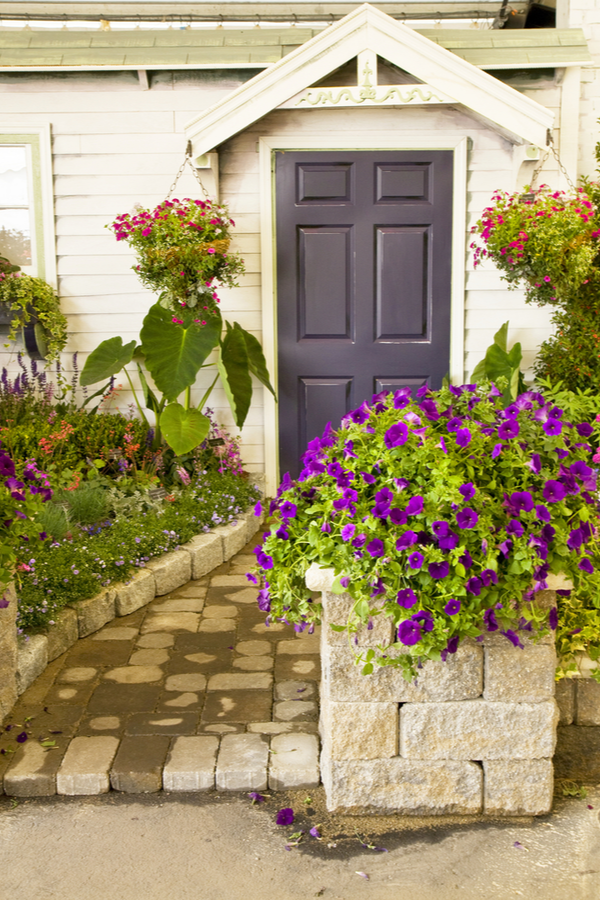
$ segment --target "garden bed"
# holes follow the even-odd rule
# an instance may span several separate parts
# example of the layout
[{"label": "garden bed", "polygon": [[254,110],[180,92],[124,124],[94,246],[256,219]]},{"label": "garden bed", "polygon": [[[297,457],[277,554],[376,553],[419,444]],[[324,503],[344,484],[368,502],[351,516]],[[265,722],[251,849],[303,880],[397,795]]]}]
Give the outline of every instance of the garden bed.
[{"label": "garden bed", "polygon": [[16,700],[44,670],[48,664],[62,654],[79,639],[95,632],[117,616],[125,616],[191,580],[198,580],[239,552],[258,530],[262,519],[250,509],[229,524],[220,526],[209,532],[197,535],[177,549],[152,559],[128,581],[113,584],[87,600],[70,603],[62,609],[53,625],[44,633],[35,634],[30,637],[18,636],[16,624],[16,603],[13,590],[9,607],[0,611],[2,625],[0,651],[0,721],[6,716]]}]

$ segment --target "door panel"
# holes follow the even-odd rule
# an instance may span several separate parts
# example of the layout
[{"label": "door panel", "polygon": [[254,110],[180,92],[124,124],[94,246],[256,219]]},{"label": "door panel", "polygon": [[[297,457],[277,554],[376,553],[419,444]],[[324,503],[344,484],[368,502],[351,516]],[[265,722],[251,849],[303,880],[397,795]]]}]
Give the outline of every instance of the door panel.
[{"label": "door panel", "polygon": [[307,443],[330,422],[336,427],[345,413],[381,390],[409,386],[416,391],[424,382],[438,388],[449,367],[452,188],[452,153],[448,151],[361,151],[285,152],[276,153],[276,206],[280,455],[281,471],[297,475],[299,459]]}]

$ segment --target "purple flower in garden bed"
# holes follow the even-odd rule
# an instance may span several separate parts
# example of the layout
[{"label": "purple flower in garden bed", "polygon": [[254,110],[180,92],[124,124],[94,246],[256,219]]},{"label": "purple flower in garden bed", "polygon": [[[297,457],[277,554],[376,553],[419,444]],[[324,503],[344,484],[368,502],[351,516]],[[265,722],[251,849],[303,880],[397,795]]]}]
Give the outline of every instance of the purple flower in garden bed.
[{"label": "purple flower in garden bed", "polygon": [[488,631],[491,632],[498,630],[499,626],[493,609],[487,609],[484,613],[484,623]]},{"label": "purple flower in garden bed", "polygon": [[14,476],[15,472],[15,467],[12,459],[8,455],[4,454],[0,454],[0,475],[5,476]]},{"label": "purple flower in garden bed", "polygon": [[459,544],[460,540],[459,536],[455,532],[449,531],[447,535],[443,537],[438,539],[438,545],[441,550],[448,551],[453,550]]},{"label": "purple flower in garden bed", "polygon": [[496,572],[492,569],[486,569],[481,572],[480,577],[482,583],[485,587],[489,587],[492,583],[497,585],[498,581],[498,577]]},{"label": "purple flower in garden bed", "polygon": [[353,524],[346,524],[341,530],[341,536],[344,541],[350,541],[354,536],[357,527]]},{"label": "purple flower in garden bed", "polygon": [[276,816],[276,825],[287,826],[293,824],[295,816],[292,808],[284,808],[279,810]]},{"label": "purple flower in garden bed", "polygon": [[503,444],[498,443],[496,444],[495,444],[492,450],[491,457],[493,459],[497,458],[501,453],[503,448]]},{"label": "purple flower in garden bed", "polygon": [[558,419],[550,418],[542,425],[543,430],[547,435],[552,436],[556,436],[561,434],[563,427],[562,423]]},{"label": "purple flower in garden bed", "polygon": [[428,567],[428,572],[431,578],[438,580],[442,579],[448,576],[449,572],[449,563],[446,561],[439,562],[430,563]]},{"label": "purple flower in garden bed", "polygon": [[558,623],[558,612],[557,607],[551,607],[549,614],[549,625],[552,630],[556,630]]},{"label": "purple flower in garden bed", "polygon": [[463,423],[463,419],[459,417],[452,417],[448,422],[446,426],[449,432],[456,431],[461,427]]},{"label": "purple flower in garden bed", "polygon": [[411,393],[410,388],[401,388],[394,393],[394,397],[393,402],[394,408],[398,410],[405,408],[409,404],[410,400],[410,395]]},{"label": "purple flower in garden bed", "polygon": [[544,499],[548,502],[555,503],[564,500],[566,493],[564,486],[558,481],[553,479],[546,481],[543,490]]},{"label": "purple flower in garden bed", "polygon": [[534,453],[531,458],[526,464],[534,474],[539,474],[541,470],[541,459],[539,454]]},{"label": "purple flower in garden bed", "polygon": [[443,520],[433,521],[432,530],[436,536],[436,537],[441,538],[446,537],[450,532],[450,526],[448,522]]},{"label": "purple flower in garden bed", "polygon": [[394,506],[389,512],[389,516],[390,520],[393,524],[398,526],[406,523],[408,518],[406,512]]},{"label": "purple flower in garden bed", "polygon": [[361,476],[366,484],[374,484],[376,480],[375,475],[374,477],[371,473],[361,472]]},{"label": "purple flower in garden bed", "polygon": [[535,506],[536,515],[538,520],[549,523],[551,520],[551,514],[549,510],[543,505],[539,504]]},{"label": "purple flower in garden bed", "polygon": [[516,519],[511,519],[506,527],[506,534],[512,536],[519,537],[524,534],[524,527],[520,521]]},{"label": "purple flower in garden bed", "polygon": [[466,507],[456,513],[456,521],[459,528],[463,530],[473,528],[478,523],[479,517],[476,511],[468,507]]},{"label": "purple flower in garden bed", "polygon": [[408,562],[409,566],[413,569],[420,569],[423,564],[424,558],[423,554],[415,550],[408,558]]},{"label": "purple flower in garden bed", "polygon": [[377,558],[382,556],[384,552],[384,544],[380,539],[376,538],[367,544],[365,549],[372,557]]},{"label": "purple flower in garden bed", "polygon": [[407,441],[409,432],[408,426],[402,422],[398,422],[391,426],[386,432],[384,438],[385,446],[389,449],[402,445]]},{"label": "purple flower in garden bed", "polygon": [[368,405],[365,401],[360,407],[349,413],[349,417],[353,423],[358,424],[363,424],[370,418],[371,411]]},{"label": "purple flower in garden bed", "polygon": [[397,603],[402,607],[406,609],[411,609],[417,602],[417,597],[414,591],[409,588],[401,589],[397,594]]},{"label": "purple flower in garden bed", "polygon": [[479,577],[473,575],[467,582],[465,586],[467,591],[475,596],[479,596],[481,592],[482,583]]},{"label": "purple flower in garden bed", "polygon": [[459,491],[465,501],[468,501],[474,497],[476,493],[476,489],[472,482],[468,482],[459,487]]},{"label": "purple flower in garden bed", "polygon": [[360,550],[364,545],[366,541],[366,534],[361,534],[355,538],[352,542],[352,546]]},{"label": "purple flower in garden bed", "polygon": [[534,506],[533,497],[529,491],[516,491],[511,494],[508,503],[509,507],[513,513],[517,515],[521,512],[529,512],[533,510]]},{"label": "purple flower in garden bed", "polygon": [[509,640],[515,647],[519,647],[523,650],[523,645],[519,639],[518,635],[511,629],[504,630],[500,633]]},{"label": "purple flower in garden bed", "polygon": [[425,632],[431,632],[434,627],[433,614],[428,610],[423,610],[416,613],[411,617],[414,621],[418,622]]},{"label": "purple flower in garden bed", "polygon": [[456,444],[460,447],[464,448],[471,442],[472,438],[471,433],[468,428],[459,428],[456,433]]},{"label": "purple flower in garden bed", "polygon": [[461,601],[453,598],[448,601],[444,607],[444,612],[448,615],[456,615],[460,611],[461,607]]},{"label": "purple flower in garden bed", "polygon": [[590,424],[586,423],[581,423],[576,425],[576,430],[580,436],[586,438],[590,437],[593,433],[593,428]]},{"label": "purple flower in garden bed", "polygon": [[406,514],[409,516],[419,515],[423,511],[424,505],[423,497],[419,495],[418,496],[412,497],[409,501],[406,508]]},{"label": "purple flower in garden bed", "polygon": [[458,648],[460,638],[457,634],[448,640],[447,644],[445,649],[441,651],[441,659],[444,663],[449,654],[455,654]]},{"label": "purple flower in garden bed", "polygon": [[502,440],[509,440],[518,436],[520,429],[518,421],[513,418],[508,418],[502,423],[498,429],[498,437]]},{"label": "purple flower in garden bed", "polygon": [[431,421],[436,421],[440,418],[440,414],[436,404],[434,400],[430,399],[421,400],[420,407],[427,418]]},{"label": "purple flower in garden bed", "polygon": [[594,571],[594,567],[590,561],[590,560],[584,557],[578,564],[578,568],[582,571],[592,575]]},{"label": "purple flower in garden bed", "polygon": [[411,646],[417,643],[421,640],[421,629],[418,623],[411,618],[401,622],[398,628],[398,639],[403,645]]},{"label": "purple flower in garden bed", "polygon": [[415,544],[417,540],[417,533],[411,530],[407,530],[396,542],[396,550],[400,552],[407,549],[411,546]]}]

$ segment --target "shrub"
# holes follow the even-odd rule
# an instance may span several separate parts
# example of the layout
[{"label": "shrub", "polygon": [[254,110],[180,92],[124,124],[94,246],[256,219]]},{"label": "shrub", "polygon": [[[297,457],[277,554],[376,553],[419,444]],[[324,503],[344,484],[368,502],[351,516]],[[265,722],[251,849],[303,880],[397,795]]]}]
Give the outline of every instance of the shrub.
[{"label": "shrub", "polygon": [[497,631],[517,646],[523,634],[537,635],[557,626],[557,608],[545,613],[536,605],[535,592],[545,589],[548,573],[565,572],[575,583],[574,595],[590,610],[600,603],[596,565],[596,477],[591,467],[589,438],[596,426],[570,423],[562,411],[535,392],[525,392],[504,409],[500,391],[488,383],[430,391],[422,387],[413,403],[408,387],[389,395],[380,394],[346,416],[338,432],[330,429],[309,444],[298,483],[285,479],[273,504],[274,524],[257,554],[258,570],[263,583],[258,605],[275,618],[294,623],[299,630],[318,620],[321,608],[303,583],[307,568],[313,562],[335,569],[334,592],[348,591],[354,601],[347,627],[349,633],[379,614],[391,617],[398,637],[394,644],[362,657],[365,673],[377,665],[400,666],[410,679],[424,659],[445,659],[466,638],[481,639],[486,632]]}]

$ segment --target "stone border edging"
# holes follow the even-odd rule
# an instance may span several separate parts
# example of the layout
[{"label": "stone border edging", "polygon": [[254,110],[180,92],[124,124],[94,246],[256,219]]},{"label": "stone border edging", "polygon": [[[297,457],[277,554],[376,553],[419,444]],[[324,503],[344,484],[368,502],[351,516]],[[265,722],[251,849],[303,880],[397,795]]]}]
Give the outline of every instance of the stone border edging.
[{"label": "stone border edging", "polygon": [[158,596],[167,594],[191,580],[198,580],[239,552],[260,528],[265,514],[255,517],[252,505],[229,524],[220,526],[212,531],[199,534],[178,549],[153,558],[126,583],[116,583],[94,597],[66,605],[57,616],[56,624],[45,634],[37,634],[27,639],[17,637],[16,627],[16,596],[12,585],[9,607],[0,611],[0,724],[8,714],[18,698],[46,668],[48,664],[68,650],[79,639],[94,633],[116,617],[125,616],[146,605]]}]

